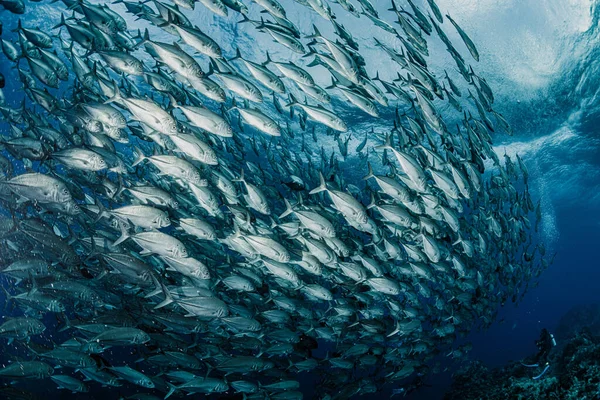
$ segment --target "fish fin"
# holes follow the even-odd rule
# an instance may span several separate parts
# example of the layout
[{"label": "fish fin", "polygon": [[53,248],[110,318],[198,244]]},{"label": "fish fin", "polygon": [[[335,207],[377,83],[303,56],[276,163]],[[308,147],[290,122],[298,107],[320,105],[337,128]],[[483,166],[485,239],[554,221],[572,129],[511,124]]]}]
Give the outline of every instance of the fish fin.
[{"label": "fish fin", "polygon": [[321,172],[319,172],[320,184],[318,187],[310,191],[309,194],[315,194],[323,191],[327,191],[327,189],[325,181],[323,176]]},{"label": "fish fin", "polygon": [[136,48],[137,48],[149,41],[150,41],[148,29],[146,28],[142,37],[141,36],[141,40],[133,47]]},{"label": "fish fin", "polygon": [[314,53],[314,60],[307,64],[307,67],[311,67],[321,65],[320,59],[321,61],[321,59],[318,54]]},{"label": "fish fin", "polygon": [[61,13],[61,22],[58,24],[52,27],[51,30],[53,30],[59,28],[63,26],[66,26],[66,23],[65,18],[63,13]]},{"label": "fish fin", "polygon": [[386,139],[385,144],[378,146],[376,146],[376,149],[393,149],[392,146],[391,141],[391,137],[390,135],[386,135]]},{"label": "fish fin", "polygon": [[109,217],[110,215],[107,211],[103,204],[101,203],[99,199],[96,198],[95,201],[95,205],[98,207],[99,211],[96,220],[93,222],[96,223],[104,217]]},{"label": "fish fin", "polygon": [[104,102],[104,104],[109,104],[118,101],[122,99],[122,97],[118,88],[116,81],[113,80],[112,82],[113,86],[113,90],[114,92],[113,96]]},{"label": "fish fin", "polygon": [[17,28],[11,30],[11,32],[20,32],[18,31],[22,30],[22,25],[21,18],[18,19],[18,24]]},{"label": "fish fin", "polygon": [[122,243],[130,237],[129,232],[128,234],[127,229],[124,224],[119,223],[119,226],[121,230],[121,235],[113,244],[113,246],[117,246]]},{"label": "fish fin", "polygon": [[35,278],[31,272],[32,271],[28,271],[29,279],[31,280],[32,286],[28,293],[28,296],[38,291],[38,285],[36,280],[35,279]]},{"label": "fish fin", "polygon": [[290,93],[289,96],[289,101],[285,106],[285,107],[289,107],[299,103],[298,101],[293,94]]},{"label": "fish fin", "polygon": [[65,325],[58,330],[60,332],[62,332],[68,330],[68,329],[72,328],[72,326],[68,317],[65,312],[64,314],[63,312],[63,317],[65,320]]},{"label": "fish fin", "polygon": [[142,162],[147,158],[144,154],[141,149],[140,149],[136,146],[134,146],[135,154],[136,152],[137,156],[132,165],[132,167],[134,167]]},{"label": "fish fin", "polygon": [[327,87],[324,88],[326,89],[332,89],[337,87],[337,82],[334,76],[332,76],[331,81],[331,85],[327,86]]},{"label": "fish fin", "polygon": [[[175,301],[166,286],[160,282],[158,280],[153,274],[150,275],[157,288],[161,287],[160,288],[165,297],[165,300],[155,306],[154,309],[159,309],[168,305],[174,302]],[[169,395],[165,397],[165,398],[171,395],[169,393]]]},{"label": "fish fin", "polygon": [[308,39],[310,38],[313,38],[322,37],[321,33],[320,32],[316,26],[317,25],[313,24],[313,33],[314,34],[310,35],[304,37]]},{"label": "fish fin", "polygon": [[233,182],[241,182],[245,183],[244,174],[244,169],[241,169],[240,177],[236,179],[232,179]]},{"label": "fish fin", "polygon": [[171,94],[168,94],[168,96],[170,103],[170,108],[172,109],[177,108],[181,108],[181,107],[176,100]]},{"label": "fish fin", "polygon": [[376,199],[373,193],[371,193],[371,197],[369,205],[368,204],[366,208],[369,209],[376,207]]},{"label": "fish fin", "polygon": [[237,22],[238,24],[250,22],[254,22],[248,18],[247,15],[243,14],[242,15],[242,20]]},{"label": "fish fin", "polygon": [[[163,292],[160,286],[157,286],[153,291],[143,297],[146,298],[150,298]],[[170,267],[168,267],[167,270],[169,270],[176,271]]]},{"label": "fish fin", "polygon": [[288,200],[284,198],[284,202],[286,206],[286,210],[279,216],[280,219],[285,217],[289,215],[294,212],[292,205],[290,204]]},{"label": "fish fin", "polygon": [[227,61],[233,61],[238,59],[242,59],[243,61],[242,55],[241,57],[241,52],[240,52],[239,48],[240,47],[236,48],[236,55]]},{"label": "fish fin", "polygon": [[177,389],[178,388],[169,382],[166,382],[167,386],[168,384],[169,389],[168,393],[165,395],[164,399],[166,399],[172,395]]},{"label": "fish fin", "polygon": [[375,176],[373,172],[373,170],[370,162],[367,162],[368,170],[368,174],[364,177],[362,178],[363,182],[365,180],[367,180]]},{"label": "fish fin", "polygon": [[401,329],[400,330],[400,325],[398,320],[396,320],[396,324],[395,328],[390,334],[386,335],[386,337],[390,337],[395,335],[399,333]]}]

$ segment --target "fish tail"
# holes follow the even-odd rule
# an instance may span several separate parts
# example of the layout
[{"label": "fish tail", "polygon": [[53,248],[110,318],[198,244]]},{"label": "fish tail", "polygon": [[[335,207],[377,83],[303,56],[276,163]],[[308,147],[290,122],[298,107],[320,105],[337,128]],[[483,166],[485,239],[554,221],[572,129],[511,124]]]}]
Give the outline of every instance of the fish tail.
[{"label": "fish tail", "polygon": [[66,26],[66,21],[63,13],[61,13],[61,19],[60,23],[52,27],[51,30],[53,30],[59,28],[63,26]]},{"label": "fish tail", "polygon": [[31,271],[28,271],[29,278],[32,284],[32,286],[27,294],[30,295],[38,291],[38,285],[36,280]]},{"label": "fish tail", "polygon": [[314,53],[314,60],[307,64],[307,67],[312,67],[316,66],[321,65],[321,60],[318,54],[316,53]]},{"label": "fish tail", "polygon": [[144,154],[141,149],[140,149],[136,146],[134,146],[134,149],[136,154],[136,158],[131,166],[134,167],[142,162],[147,158]]},{"label": "fish tail", "polygon": [[63,317],[65,320],[65,325],[59,329],[59,332],[62,332],[67,330],[71,328],[72,328],[72,326],[68,317],[66,313],[63,313]]},{"label": "fish tail", "polygon": [[120,197],[122,193],[129,189],[124,185],[124,181],[120,173],[118,176],[118,188],[114,196],[115,197]]},{"label": "fish tail", "polygon": [[18,31],[22,30],[22,22],[20,17],[18,20],[18,24],[17,28],[11,30],[11,32],[20,32]]},{"label": "fish tail", "polygon": [[324,88],[327,89],[332,89],[337,87],[337,81],[333,75],[331,78],[331,85],[330,85]]},{"label": "fish tail", "polygon": [[294,367],[294,365],[292,361],[290,361],[292,360],[288,358],[288,364],[289,364],[287,368],[286,367],[286,371]]},{"label": "fish tail", "polygon": [[113,96],[104,102],[104,104],[109,104],[118,101],[122,99],[117,83],[113,79]]},{"label": "fish tail", "polygon": [[127,229],[123,224],[119,223],[119,226],[121,230],[121,235],[113,244],[113,246],[117,246],[122,243],[130,237],[129,232],[128,234]]},{"label": "fish tail", "polygon": [[150,298],[159,294],[163,291],[162,290],[161,288],[157,286],[153,291],[144,296],[144,298]]},{"label": "fish tail", "polygon": [[385,144],[381,145],[376,147],[376,149],[392,149],[391,139],[390,135],[387,135],[386,138]]},{"label": "fish tail", "polygon": [[235,179],[232,179],[233,182],[243,182],[245,183],[244,175],[244,171],[242,168],[241,171],[239,178]]},{"label": "fish tail", "polygon": [[374,175],[372,167],[370,163],[371,162],[367,162],[368,170],[368,174],[362,178],[363,181],[374,177]]},{"label": "fish tail", "polygon": [[385,336],[387,337],[391,337],[399,333],[400,332],[400,328],[399,321],[396,321],[396,325],[395,329],[389,334]]},{"label": "fish tail", "polygon": [[239,48],[240,47],[236,48],[236,55],[228,60],[229,61],[231,61],[239,59],[243,59],[241,55],[241,53]]},{"label": "fish tail", "polygon": [[96,219],[94,223],[96,223],[103,218],[106,217],[110,216],[110,215],[107,211],[102,203],[96,197],[95,201],[95,205],[98,207],[99,211]]},{"label": "fish tail", "polygon": [[170,103],[170,109],[181,108],[181,107],[174,97],[170,94],[168,94],[168,96]]},{"label": "fish tail", "polygon": [[320,184],[318,187],[310,191],[309,194],[315,194],[320,192],[327,191],[327,189],[325,181],[323,176],[321,172],[319,172]]},{"label": "fish tail", "polygon": [[0,288],[4,293],[6,297],[5,308],[5,310],[11,300],[15,297],[14,296],[10,294],[4,286],[5,285],[0,285]]},{"label": "fish tail", "polygon": [[266,53],[266,58],[267,58],[265,62],[262,63],[263,67],[264,66],[272,62],[272,58],[271,60],[270,55],[268,51]]},{"label": "fish tail", "polygon": [[251,22],[253,21],[249,19],[247,15],[243,14],[242,15],[242,20],[237,22],[239,24],[244,23]]},{"label": "fish tail", "polygon": [[314,54],[316,55],[317,54],[313,46],[318,44],[319,43],[315,40],[312,40],[311,42],[307,44],[308,50],[302,57],[302,58],[306,58],[309,57]]},{"label": "fish tail", "polygon": [[371,197],[369,205],[368,204],[366,208],[369,209],[374,208],[376,205],[376,199],[373,193],[371,193]]},{"label": "fish tail", "polygon": [[286,205],[286,209],[279,217],[280,219],[285,217],[289,215],[294,212],[292,206],[287,199],[284,199],[285,205]]},{"label": "fish tail", "polygon": [[311,35],[306,36],[305,38],[309,39],[311,38],[315,38],[322,37],[322,36],[320,32],[316,26],[317,25],[313,24],[313,34]]},{"label": "fish tail", "polygon": [[211,60],[209,63],[208,70],[205,74],[205,77],[208,77],[212,75],[216,72],[220,72],[220,71],[214,60]]},{"label": "fish tail", "polygon": [[169,382],[166,382],[169,388],[169,390],[165,396],[164,399],[166,399],[172,395],[177,389],[178,388]]},{"label": "fish tail", "polygon": [[136,48],[137,48],[141,46],[150,40],[148,29],[146,28],[144,31],[143,36],[141,36],[141,40],[133,47]]},{"label": "fish tail", "polygon": [[[152,273],[151,277],[158,289],[159,286],[161,290],[166,298],[160,303],[155,306],[154,309],[159,309],[168,305],[174,302],[175,301],[166,286],[160,282],[158,280]],[[171,395],[169,393],[169,395],[167,397]]]},{"label": "fish tail", "polygon": [[290,93],[289,96],[289,102],[284,106],[288,107],[292,106],[299,103],[298,102],[298,101],[293,94]]}]

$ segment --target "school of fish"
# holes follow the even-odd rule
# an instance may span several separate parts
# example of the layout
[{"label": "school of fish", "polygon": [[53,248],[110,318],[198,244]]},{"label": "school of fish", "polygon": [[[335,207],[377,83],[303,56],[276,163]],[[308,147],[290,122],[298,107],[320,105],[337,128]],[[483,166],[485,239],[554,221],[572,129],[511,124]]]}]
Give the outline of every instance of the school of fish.
[{"label": "school of fish", "polygon": [[[455,346],[456,339],[494,322],[499,305],[519,301],[533,280],[553,261],[537,238],[542,211],[529,194],[527,169],[520,157],[500,159],[492,148],[492,137],[512,133],[509,123],[494,108],[494,95],[485,78],[475,72],[480,55],[474,42],[450,15],[445,15],[433,0],[392,0],[384,9],[368,0],[294,0],[302,16],[317,20],[310,32],[302,32],[287,14],[293,0],[186,0],[114,1],[63,0],[50,5],[60,10],[62,19],[48,22],[50,30],[28,25],[25,0],[0,0],[0,62],[13,65],[16,78],[1,76],[0,105],[0,270],[6,306],[14,314],[0,321],[2,356],[13,360],[0,365],[0,379],[18,384],[36,379],[51,379],[59,389],[91,393],[100,386],[130,388],[130,399],[152,399],[218,393],[248,399],[302,399],[301,373],[315,377],[316,398],[341,399],[380,391],[387,384],[413,390],[434,367],[434,356],[465,357],[470,345]],[[257,49],[222,43],[202,31],[190,16],[199,9],[252,35],[256,47],[265,42],[291,57],[282,58]],[[441,41],[455,65],[446,72],[428,67],[431,41]],[[355,38],[336,15],[371,26],[371,38]],[[377,50],[388,72],[374,71],[359,51],[367,45]],[[6,101],[2,87],[24,94],[22,103]],[[125,17],[145,24],[146,29],[130,30]],[[318,86],[324,73],[331,86]]]}]

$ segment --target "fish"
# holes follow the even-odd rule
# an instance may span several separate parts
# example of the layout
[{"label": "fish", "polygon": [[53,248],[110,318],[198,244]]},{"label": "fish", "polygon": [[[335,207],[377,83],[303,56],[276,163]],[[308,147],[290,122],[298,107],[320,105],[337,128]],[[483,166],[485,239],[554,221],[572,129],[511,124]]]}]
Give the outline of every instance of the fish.
[{"label": "fish", "polygon": [[447,14],[446,17],[450,21],[457,31],[475,61],[479,61],[479,53],[474,43],[463,29]]},{"label": "fish", "polygon": [[222,58],[222,50],[216,42],[197,28],[193,28],[175,24],[173,26],[183,42],[194,48],[199,52],[208,56],[214,59],[218,59]]},{"label": "fish", "polygon": [[68,375],[53,375],[50,378],[57,384],[58,389],[64,389],[69,390],[74,393],[77,392],[84,393],[89,391],[89,386],[75,378]]},{"label": "fish", "polygon": [[[300,399],[306,391],[299,373],[310,375],[323,398],[346,398],[384,391],[399,380],[422,382],[434,357],[459,357],[456,340],[474,329],[490,327],[499,306],[518,299],[553,260],[539,235],[543,207],[534,197],[526,158],[497,155],[493,145],[513,131],[494,94],[496,84],[466,62],[466,52],[479,61],[476,41],[434,3],[394,2],[389,11],[374,2],[337,0],[339,7],[320,0],[275,1],[201,0],[200,5],[188,0],[115,3],[65,0],[52,6],[57,10],[41,17],[42,8],[15,0],[0,0],[5,9],[0,43],[6,66],[0,103],[0,120],[6,128],[0,141],[0,272],[7,308],[0,329],[3,363],[0,378],[23,385],[47,377],[52,389],[93,394],[100,386],[131,399],[155,399],[181,395]],[[448,51],[457,68],[442,69],[437,61]],[[446,30],[455,29],[466,46],[455,46]],[[369,37],[356,34],[355,23],[369,23]],[[444,46],[435,45],[434,30]]]},{"label": "fish", "polygon": [[40,361],[26,361],[22,362],[14,362],[0,369],[0,376],[2,377],[16,379],[20,378],[37,379],[43,379],[49,377],[53,374],[54,370],[50,365]]},{"label": "fish", "polygon": [[13,339],[22,340],[28,340],[30,336],[42,334],[46,328],[42,322],[38,320],[30,318],[14,318],[7,321],[0,325],[0,337],[7,338],[11,343]]},{"label": "fish", "polygon": [[169,114],[153,101],[133,98],[123,98],[115,82],[113,85],[114,96],[105,102],[106,105],[115,102],[122,102],[132,114],[137,119],[151,128],[168,135],[174,135],[178,133],[177,128],[177,124],[170,114]]},{"label": "fish", "polygon": [[297,107],[303,110],[311,119],[339,132],[347,132],[348,128],[345,122],[332,112],[320,106],[317,107],[299,103],[295,97],[290,94],[290,102],[286,105],[289,107]]},{"label": "fish", "polygon": [[280,93],[281,94],[285,93],[285,87],[281,79],[269,70],[260,64],[254,63],[243,58],[242,57],[239,48],[236,51],[236,56],[228,61],[241,60],[252,75],[252,76],[264,86],[276,93]]}]

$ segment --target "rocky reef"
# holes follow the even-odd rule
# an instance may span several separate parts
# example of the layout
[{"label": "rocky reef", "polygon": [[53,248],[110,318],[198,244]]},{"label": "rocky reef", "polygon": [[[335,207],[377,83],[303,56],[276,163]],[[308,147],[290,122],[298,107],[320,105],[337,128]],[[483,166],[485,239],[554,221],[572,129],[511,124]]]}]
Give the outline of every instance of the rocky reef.
[{"label": "rocky reef", "polygon": [[549,368],[543,374],[545,363],[538,367],[527,367],[522,364],[534,364],[533,356],[520,361],[512,362],[501,368],[489,369],[480,362],[474,361],[464,367],[455,374],[451,390],[445,395],[444,400],[467,400],[471,399],[502,400],[510,399],[519,400],[541,399],[580,400],[600,399],[600,324],[600,305],[578,307],[571,310],[562,318],[555,332],[560,344],[552,350],[547,359]]}]

